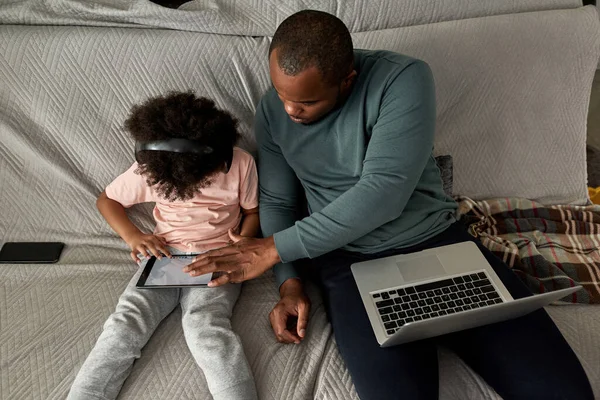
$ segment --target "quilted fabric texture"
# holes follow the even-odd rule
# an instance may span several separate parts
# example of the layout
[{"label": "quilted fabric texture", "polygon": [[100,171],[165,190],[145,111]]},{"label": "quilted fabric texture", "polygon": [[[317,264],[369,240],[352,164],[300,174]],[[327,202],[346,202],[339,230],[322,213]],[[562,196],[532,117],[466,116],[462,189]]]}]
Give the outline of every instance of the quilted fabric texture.
[{"label": "quilted fabric texture", "polygon": [[[62,399],[133,272],[124,247],[97,213],[94,204],[98,192],[133,161],[133,143],[120,128],[130,106],[149,96],[171,90],[193,89],[210,97],[240,118],[245,148],[253,150],[255,146],[250,130],[255,105],[269,85],[267,62],[268,37],[228,36],[149,29],[2,25],[0,29],[0,240],[61,240],[68,245],[60,264],[40,266],[3,265],[0,269],[0,398],[5,399]],[[355,34],[357,47],[386,48],[423,58],[432,65],[438,86],[438,154],[453,154],[455,193],[477,198],[497,194],[527,197],[545,202],[582,202],[585,198],[584,126],[586,101],[598,54],[598,19],[592,7],[465,20]],[[268,276],[245,285],[232,322],[244,342],[262,399],[356,399],[351,382],[336,349],[319,298],[312,288],[313,307],[307,342],[297,347],[276,344],[266,318],[277,297],[272,279]],[[165,320],[135,365],[120,397],[126,399],[209,398],[202,376],[188,352],[181,333],[180,314],[176,312]],[[600,321],[595,310],[582,306],[550,310],[584,363],[597,391],[600,386],[598,370]],[[442,399],[495,398],[494,392],[455,357],[443,351],[441,361]],[[132,213],[135,222],[150,228],[149,207],[137,207]]]},{"label": "quilted fabric texture", "polygon": [[162,28],[231,35],[271,36],[281,21],[293,13],[303,9],[318,9],[335,15],[344,21],[352,32],[361,32],[452,20],[476,18],[486,16],[546,10],[576,8],[581,6],[581,0],[512,0],[508,1],[484,0],[460,0],[448,2],[433,0],[375,0],[363,1],[341,0],[289,0],[284,2],[257,0],[239,0],[234,2],[223,0],[201,0],[189,1],[176,10],[165,8],[146,0],[104,0],[91,3],[85,0],[22,0],[0,5],[0,13],[3,24],[30,24],[106,26],[130,26]]},{"label": "quilted fabric texture", "polygon": [[[0,293],[2,300],[0,318],[0,398],[8,400],[64,399],[78,369],[93,345],[107,316],[113,311],[119,295],[134,272],[123,251],[101,247],[80,246],[67,248],[60,265],[48,266],[2,266]],[[331,337],[331,328],[326,322],[322,304],[312,287],[310,293],[313,303],[307,338],[302,345],[281,345],[274,341],[266,316],[277,299],[271,278],[267,276],[244,285],[242,296],[234,312],[233,327],[241,336],[254,374],[261,399],[277,400],[286,399],[357,400],[349,375]],[[210,399],[203,376],[187,349],[180,324],[181,312],[177,309],[159,327],[143,351],[121,393],[119,399]],[[599,395],[600,375],[597,364],[600,357],[600,318],[594,306],[550,307],[549,312],[580,358]],[[440,348],[440,396],[441,400],[486,399],[500,399],[495,393],[459,359],[447,350]]]},{"label": "quilted fabric texture", "polygon": [[364,48],[381,48],[405,53],[427,61],[431,66],[436,81],[437,111],[436,153],[453,155],[453,194],[469,193],[471,198],[519,197],[532,199],[544,204],[587,204],[585,151],[587,114],[592,81],[600,51],[600,26],[595,7],[587,7],[571,11],[534,13],[445,22],[402,29],[354,34],[355,47]]}]

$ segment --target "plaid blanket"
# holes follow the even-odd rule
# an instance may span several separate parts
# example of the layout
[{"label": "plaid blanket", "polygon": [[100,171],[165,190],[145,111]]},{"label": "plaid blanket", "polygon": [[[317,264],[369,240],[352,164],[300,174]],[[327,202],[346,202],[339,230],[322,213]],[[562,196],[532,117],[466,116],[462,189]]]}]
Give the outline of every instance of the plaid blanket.
[{"label": "plaid blanket", "polygon": [[459,197],[459,214],[462,220],[468,224],[470,233],[479,238],[483,244],[510,266],[522,279],[535,294],[573,286],[579,284],[584,288],[562,300],[566,302],[600,304],[600,206],[545,206],[529,200],[517,198],[510,198],[476,201],[463,197]]}]

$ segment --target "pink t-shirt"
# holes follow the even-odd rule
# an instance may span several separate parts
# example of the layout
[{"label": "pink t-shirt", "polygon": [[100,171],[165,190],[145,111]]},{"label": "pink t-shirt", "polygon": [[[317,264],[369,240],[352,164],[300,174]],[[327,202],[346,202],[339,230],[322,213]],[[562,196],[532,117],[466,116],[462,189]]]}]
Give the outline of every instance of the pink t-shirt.
[{"label": "pink t-shirt", "polygon": [[184,201],[169,201],[158,195],[154,188],[148,185],[144,176],[134,173],[139,164],[134,163],[127,171],[115,179],[105,190],[107,197],[118,202],[127,208],[139,203],[156,202],[153,214],[157,224],[153,234],[165,238],[168,245],[185,252],[200,252],[224,246],[229,242],[228,229],[235,229],[239,226],[242,216],[240,207],[244,209],[252,209],[258,207],[258,177],[253,156],[236,146],[230,170],[227,174],[220,173],[209,187],[203,188],[191,199]]}]

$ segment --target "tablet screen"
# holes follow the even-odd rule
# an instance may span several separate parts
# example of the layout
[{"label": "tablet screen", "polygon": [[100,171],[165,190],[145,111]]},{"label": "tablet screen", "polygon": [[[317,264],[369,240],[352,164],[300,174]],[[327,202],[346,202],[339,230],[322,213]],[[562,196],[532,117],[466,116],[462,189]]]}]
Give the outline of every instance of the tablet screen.
[{"label": "tablet screen", "polygon": [[212,278],[213,273],[192,277],[187,273],[183,272],[183,268],[187,265],[190,264],[196,255],[175,256],[171,258],[165,257],[159,260],[153,257],[149,260],[136,286],[148,288],[153,287],[172,287],[195,286],[206,286]]}]

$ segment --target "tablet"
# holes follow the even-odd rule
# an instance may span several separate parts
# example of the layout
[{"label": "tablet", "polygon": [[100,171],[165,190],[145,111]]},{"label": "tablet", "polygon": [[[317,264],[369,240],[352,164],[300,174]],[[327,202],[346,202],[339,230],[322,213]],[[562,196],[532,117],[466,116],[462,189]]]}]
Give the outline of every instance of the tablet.
[{"label": "tablet", "polygon": [[208,282],[212,279],[213,273],[193,277],[183,271],[184,267],[192,262],[197,255],[174,255],[170,258],[164,257],[160,260],[155,257],[151,257],[148,261],[136,285],[137,288],[167,288],[190,287],[196,287],[200,286],[207,287]]}]

